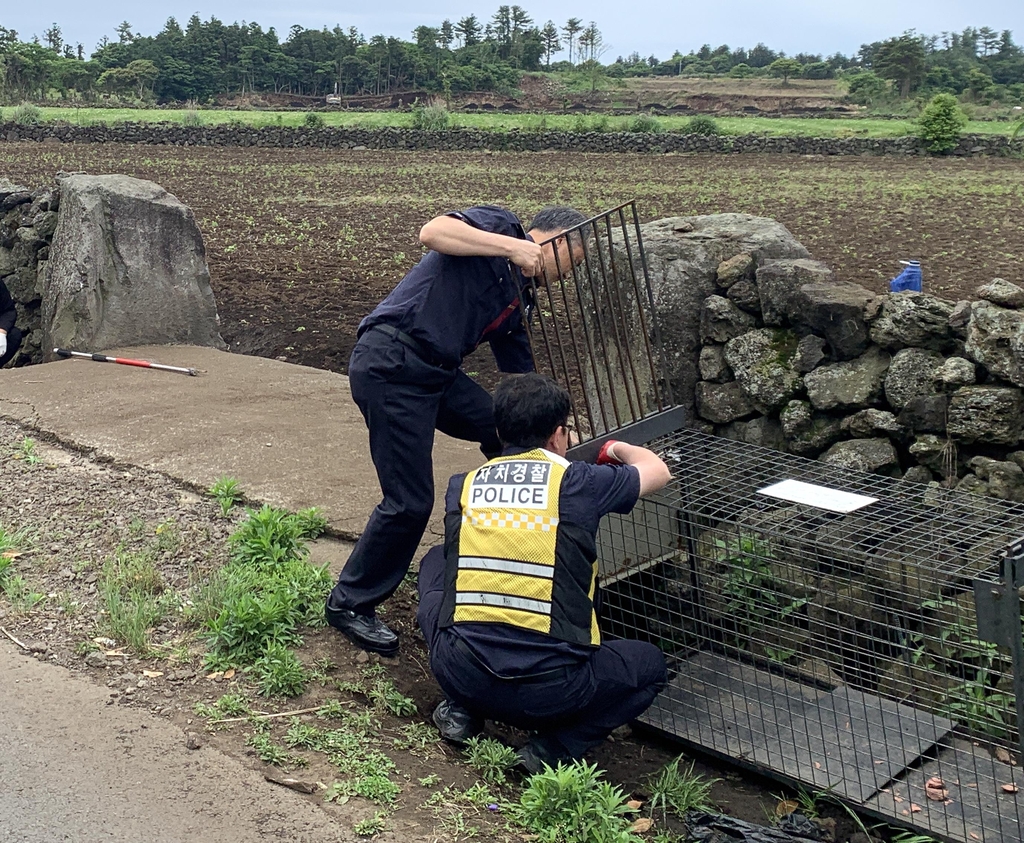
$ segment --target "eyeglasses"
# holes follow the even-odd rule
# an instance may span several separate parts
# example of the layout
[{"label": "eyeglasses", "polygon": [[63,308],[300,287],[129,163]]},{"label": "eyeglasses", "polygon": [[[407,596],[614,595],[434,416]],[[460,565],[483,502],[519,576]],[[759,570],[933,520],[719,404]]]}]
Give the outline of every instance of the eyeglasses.
[{"label": "eyeglasses", "polygon": [[572,433],[575,429],[574,425],[570,420],[561,425],[565,429],[567,433]]}]

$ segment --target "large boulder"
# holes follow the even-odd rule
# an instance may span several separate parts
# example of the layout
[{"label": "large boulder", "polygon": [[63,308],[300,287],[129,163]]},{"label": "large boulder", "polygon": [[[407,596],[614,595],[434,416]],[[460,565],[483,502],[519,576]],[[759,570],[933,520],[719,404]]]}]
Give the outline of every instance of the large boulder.
[{"label": "large boulder", "polygon": [[836,443],[819,458],[821,462],[841,468],[898,477],[900,473],[898,457],[892,442],[888,438],[880,437],[872,439],[854,439]]},{"label": "large boulder", "polygon": [[1024,431],[1024,392],[1015,388],[990,386],[968,386],[953,392],[948,411],[947,432],[954,439],[967,443],[980,443],[1004,445],[1015,445],[1020,442]]},{"label": "large boulder", "polygon": [[94,351],[120,346],[179,343],[224,348],[201,235],[191,210],[155,183],[119,175],[72,175],[60,180],[61,198],[59,213],[46,272],[43,308],[43,348],[63,347]]},{"label": "large boulder", "polygon": [[808,401],[792,400],[782,409],[779,420],[782,432],[792,453],[814,457],[840,439],[842,434],[841,420],[821,414],[814,413]]},{"label": "large boulder", "polygon": [[805,376],[804,381],[808,396],[815,409],[822,411],[838,410],[843,411],[854,411],[867,408],[879,402],[882,396],[884,379],[890,364],[890,356],[876,347],[872,347],[857,359],[819,367]]},{"label": "large boulder", "polygon": [[705,299],[701,311],[700,325],[701,337],[705,343],[722,343],[739,336],[756,325],[756,319],[728,299],[717,295],[713,295]]},{"label": "large boulder", "polygon": [[933,372],[944,363],[944,358],[936,352],[918,348],[907,348],[899,351],[893,358],[886,375],[884,388],[887,402],[896,410],[903,410],[912,399],[933,393]]},{"label": "large boulder", "polygon": [[794,360],[797,348],[797,337],[789,330],[763,328],[751,331],[729,341],[725,346],[725,359],[754,408],[760,413],[771,414],[779,410],[802,389],[801,375],[794,367]]},{"label": "large boulder", "polygon": [[836,281],[827,266],[814,260],[781,260],[767,262],[757,270],[757,284],[761,300],[761,311],[766,325],[781,326],[787,322],[794,327],[824,336],[835,358],[845,360],[858,356],[866,349],[869,341],[869,331],[865,316],[866,306],[876,298],[870,291],[853,283]]},{"label": "large boulder", "polygon": [[[645,224],[641,228],[654,303],[665,353],[666,370],[675,402],[688,409],[688,417],[693,419],[694,389],[699,378],[698,361],[701,349],[700,319],[705,298],[715,293],[722,263],[746,254],[757,264],[769,259],[806,258],[810,255],[784,226],[774,220],[741,214],[720,214],[708,216],[668,218]],[[630,258],[640,278],[637,249],[627,252],[617,236],[613,243],[615,261],[628,265]],[[637,323],[628,326],[628,343],[643,345],[643,326]],[[734,276],[738,282],[748,271],[746,258],[736,261],[745,268]],[[632,292],[623,289],[623,295],[627,300]],[[614,384],[605,384],[602,389],[615,388]],[[631,302],[625,301],[625,308],[631,308]]]},{"label": "large boulder", "polygon": [[732,381],[725,383],[702,382],[697,383],[695,391],[697,412],[700,417],[716,424],[725,424],[754,414],[755,410],[739,383]]},{"label": "large boulder", "polygon": [[1001,307],[988,301],[979,301],[972,304],[965,345],[965,354],[994,374],[1020,386],[1024,386],[1024,312]]},{"label": "large boulder", "polygon": [[926,348],[938,351],[948,351],[954,347],[955,342],[950,324],[950,318],[954,310],[954,303],[923,293],[891,293],[883,297],[880,313],[872,324],[870,334],[872,341],[887,350],[894,351],[908,347]]},{"label": "large boulder", "polygon": [[978,298],[986,300],[1000,306],[1016,309],[1024,307],[1024,290],[1019,286],[1001,278],[995,278],[989,283],[978,288],[976,292]]}]

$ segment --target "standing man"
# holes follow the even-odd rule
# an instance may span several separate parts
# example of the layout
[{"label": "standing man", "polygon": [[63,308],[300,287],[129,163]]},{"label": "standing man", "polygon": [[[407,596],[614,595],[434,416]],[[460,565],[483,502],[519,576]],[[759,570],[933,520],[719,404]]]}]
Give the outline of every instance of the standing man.
[{"label": "standing man", "polygon": [[488,718],[537,733],[518,753],[520,766],[530,773],[580,757],[615,729],[642,714],[666,684],[666,664],[660,649],[651,643],[623,640],[602,643],[597,618],[596,535],[601,518],[609,512],[629,513],[640,496],[662,489],[671,478],[664,461],[648,449],[610,440],[603,446],[596,465],[568,461],[570,397],[562,387],[542,375],[530,374],[502,381],[494,392],[494,414],[505,452],[477,470],[451,478],[446,495],[445,546],[431,549],[420,564],[418,621],[429,648],[431,668],[446,697],[432,717],[444,738],[460,744],[476,735]]},{"label": "standing man", "polygon": [[419,240],[430,250],[376,309],[362,321],[348,367],[352,394],[368,425],[371,454],[383,493],[326,603],[326,621],[366,650],[392,656],[398,650],[398,637],[374,612],[397,588],[408,570],[428,521],[434,499],[431,453],[435,429],[464,440],[479,442],[485,457],[501,453],[489,394],[459,368],[463,358],[487,340],[501,372],[532,372],[534,365],[519,303],[530,293],[529,279],[546,273],[551,279],[582,259],[582,240],[574,231],[572,255],[565,239],[543,247],[537,245],[585,221],[581,213],[568,207],[546,207],[534,217],[528,234],[515,214],[495,206],[479,206],[435,218],[422,227]]},{"label": "standing man", "polygon": [[16,312],[14,301],[6,285],[0,280],[0,369],[14,357],[20,347],[22,336],[21,331],[15,326]]}]

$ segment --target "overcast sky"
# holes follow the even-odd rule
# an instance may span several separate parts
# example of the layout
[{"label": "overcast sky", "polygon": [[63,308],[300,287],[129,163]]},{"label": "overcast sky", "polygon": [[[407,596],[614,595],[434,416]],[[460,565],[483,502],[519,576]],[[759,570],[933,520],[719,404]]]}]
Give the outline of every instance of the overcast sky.
[{"label": "overcast sky", "polygon": [[[755,0],[688,3],[683,0],[551,0],[545,3],[519,0],[538,25],[550,19],[560,26],[572,16],[596,23],[607,46],[604,62],[633,52],[667,58],[676,50],[686,53],[705,44],[753,47],[759,41],[787,53],[854,54],[861,44],[890,37],[910,28],[929,35],[970,26],[1013,30],[1015,43],[1024,44],[1024,0],[845,0]],[[89,53],[104,34],[114,38],[114,27],[126,19],[137,33],[155,35],[171,15],[183,25],[194,12],[205,20],[214,15],[225,23],[245,20],[276,28],[283,41],[293,23],[308,28],[356,26],[366,37],[381,33],[409,40],[416,25],[438,26],[445,17],[453,21],[472,13],[485,22],[500,4],[449,0],[434,5],[416,0],[388,0],[382,3],[272,2],[265,0],[181,0],[141,5],[135,0],[104,0],[95,3],[59,0],[43,3],[12,0],[0,6],[0,25],[17,31],[24,41],[57,22],[69,43],[83,43]]]}]

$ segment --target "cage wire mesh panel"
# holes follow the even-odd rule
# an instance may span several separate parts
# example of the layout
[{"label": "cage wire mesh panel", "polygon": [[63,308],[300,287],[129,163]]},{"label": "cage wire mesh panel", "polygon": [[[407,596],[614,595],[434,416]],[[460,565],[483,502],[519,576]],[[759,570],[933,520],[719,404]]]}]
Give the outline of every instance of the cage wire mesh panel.
[{"label": "cage wire mesh panel", "polygon": [[[890,822],[912,826],[945,840],[984,843],[1020,841],[1024,776],[1019,769],[1021,725],[1015,703],[1021,684],[1019,574],[1007,573],[1007,545],[1024,533],[1024,506],[830,467],[821,463],[683,429],[651,444],[670,463],[674,478],[669,487],[632,516],[607,516],[599,536],[607,634],[655,642],[669,658],[671,683],[642,719],[645,723],[704,750],[846,800]],[[785,479],[812,485],[810,503],[770,496],[762,491]],[[830,488],[866,496],[871,502],[850,512],[829,510]]]},{"label": "cage wire mesh panel", "polygon": [[[596,442],[613,432],[631,441],[644,441],[682,426],[682,416],[674,409],[662,366],[660,343],[635,203],[630,202],[601,214],[546,241],[554,250],[556,271],[534,280],[525,305],[531,307],[530,336],[537,370],[554,378],[570,390],[573,398],[573,422],[581,443]],[[572,455],[580,459],[588,454],[586,447]]]}]

